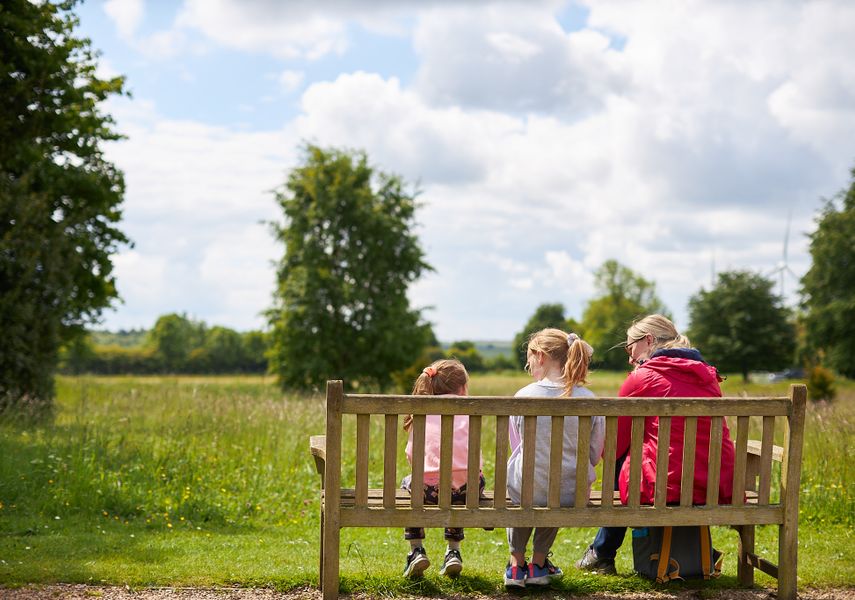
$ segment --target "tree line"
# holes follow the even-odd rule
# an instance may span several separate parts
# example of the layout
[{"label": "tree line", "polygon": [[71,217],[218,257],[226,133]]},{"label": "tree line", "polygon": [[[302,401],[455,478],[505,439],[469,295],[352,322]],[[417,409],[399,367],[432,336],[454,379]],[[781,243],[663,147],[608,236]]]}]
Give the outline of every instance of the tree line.
[{"label": "tree line", "polygon": [[264,374],[268,369],[269,335],[262,331],[239,332],[223,326],[209,326],[202,321],[193,320],[184,314],[172,313],[159,317],[151,330],[113,333],[93,332],[77,337],[61,350],[59,368],[61,372],[72,374]]},{"label": "tree line", "polygon": [[[125,94],[124,79],[97,76],[97,55],[88,39],[77,37],[73,0],[35,3],[28,0],[6,0],[0,16],[0,206],[0,412],[7,409],[35,411],[51,407],[57,368],[106,372],[271,372],[284,389],[320,389],[327,379],[343,379],[349,387],[406,388],[425,358],[438,351],[454,353],[474,370],[499,366],[480,359],[473,345],[462,341],[446,351],[439,348],[424,309],[410,305],[409,287],[432,268],[415,233],[418,188],[373,166],[364,151],[304,145],[300,162],[274,196],[283,218],[271,227],[284,252],[277,265],[277,281],[265,331],[243,333],[198,322],[176,314],[162,316],[138,347],[94,343],[87,332],[118,299],[112,257],[133,243],[120,229],[124,184],[123,173],[103,157],[103,143],[122,139],[102,104],[108,97]],[[811,267],[801,282],[801,305],[789,312],[765,276],[747,271],[721,273],[712,288],[699,290],[690,300],[690,337],[722,371],[742,372],[794,363],[821,365],[851,378],[855,373],[855,168],[849,187],[824,203],[810,238]],[[613,349],[634,317],[653,312],[667,312],[651,281],[611,259],[595,272],[597,295],[586,306],[578,322],[567,317],[561,304],[540,305],[514,341],[516,350],[531,330],[553,324],[578,331],[596,347],[599,368],[627,368],[622,351]]]}]

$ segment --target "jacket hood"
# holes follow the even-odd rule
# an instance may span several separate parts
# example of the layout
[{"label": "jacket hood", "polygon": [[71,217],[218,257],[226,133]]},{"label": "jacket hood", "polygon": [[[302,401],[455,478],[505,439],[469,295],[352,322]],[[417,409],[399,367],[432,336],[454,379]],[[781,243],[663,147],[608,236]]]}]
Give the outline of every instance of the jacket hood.
[{"label": "jacket hood", "polygon": [[652,358],[642,364],[638,369],[648,369],[661,375],[669,380],[681,382],[690,385],[708,389],[712,392],[720,392],[719,381],[722,380],[715,367],[709,365],[703,361],[699,352],[694,349],[679,349],[679,351],[670,350],[655,352]]}]

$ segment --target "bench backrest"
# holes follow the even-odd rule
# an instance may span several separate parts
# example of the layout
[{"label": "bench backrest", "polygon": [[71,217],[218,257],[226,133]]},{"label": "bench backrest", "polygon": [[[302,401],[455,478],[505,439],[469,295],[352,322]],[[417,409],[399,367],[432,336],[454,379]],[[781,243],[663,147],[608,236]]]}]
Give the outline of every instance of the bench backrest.
[{"label": "bench backrest", "polygon": [[[797,511],[806,395],[804,385],[792,385],[789,396],[754,398],[573,398],[558,402],[555,398],[463,397],[366,394],[345,394],[341,381],[328,381],[327,391],[325,489],[329,491],[341,488],[343,415],[356,415],[356,452],[344,462],[355,465],[354,503],[341,508],[342,526],[354,524],[385,526],[413,525],[412,512],[420,513],[416,525],[437,526],[451,522],[455,526],[584,526],[640,524],[768,524],[783,522],[785,512]],[[520,506],[511,506],[506,498],[509,416],[523,415],[525,440],[535,440],[537,416],[552,416],[551,457],[562,456],[563,417],[606,416],[605,445],[600,489],[603,500],[599,506],[589,507],[586,477],[576,477],[575,508],[560,508],[561,460],[550,460],[547,507],[533,506],[534,462],[533,442],[524,444]],[[400,415],[413,414],[413,456],[424,456],[425,415],[441,415],[441,452],[438,506],[425,507],[420,493],[403,502],[398,496],[398,435],[408,435],[400,429]],[[470,415],[467,490],[478,490],[483,416],[495,416],[496,444],[483,455],[495,457],[495,476],[486,486],[496,491],[493,502],[486,506],[474,493],[467,496],[466,506],[451,506],[451,458],[454,415]],[[659,417],[659,437],[655,499],[651,506],[640,505],[642,437],[645,417]],[[666,479],[672,418],[685,417],[681,497],[679,506],[666,505]],[[628,505],[622,506],[613,493],[618,416],[632,416]],[[692,506],[697,418],[711,417],[707,496],[704,506]],[[718,498],[723,418],[735,419],[735,456],[732,505],[718,506]],[[369,502],[369,426],[371,415],[383,415],[383,451],[382,504]],[[590,427],[579,427],[576,465],[588,464]],[[781,460],[779,500],[772,498],[773,458]],[[412,489],[421,489],[424,477],[422,460],[415,460],[412,469]],[[783,422],[783,452],[773,457],[776,418]],[[760,442],[748,442],[752,417],[760,428]],[[743,500],[748,490],[756,491],[749,504]],[[327,493],[326,502],[339,502]]]}]

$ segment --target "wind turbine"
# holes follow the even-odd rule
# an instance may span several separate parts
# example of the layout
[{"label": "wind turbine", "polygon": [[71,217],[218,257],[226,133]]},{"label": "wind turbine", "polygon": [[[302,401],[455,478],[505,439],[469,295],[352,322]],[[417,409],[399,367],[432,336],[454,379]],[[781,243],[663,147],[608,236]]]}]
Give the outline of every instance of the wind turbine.
[{"label": "wind turbine", "polygon": [[788,267],[788,243],[791,221],[792,209],[789,209],[783,244],[782,260],[775,269],[771,271],[770,276],[779,275],[780,277],[780,295],[783,302],[785,302],[785,275],[788,274],[795,279],[798,279],[797,275]]}]

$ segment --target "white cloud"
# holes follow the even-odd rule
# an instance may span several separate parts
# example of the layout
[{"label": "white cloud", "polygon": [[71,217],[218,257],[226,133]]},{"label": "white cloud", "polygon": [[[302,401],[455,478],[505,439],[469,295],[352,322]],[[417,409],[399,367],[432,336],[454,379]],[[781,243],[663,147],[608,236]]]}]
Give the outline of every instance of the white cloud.
[{"label": "white cloud", "polygon": [[128,41],[133,37],[143,18],[144,14],[144,0],[109,0],[103,4],[103,9],[116,26],[120,35]]},{"label": "white cloud", "polygon": [[246,51],[267,53],[285,59],[302,57],[316,59],[330,53],[342,54],[347,45],[345,22],[337,15],[329,15],[314,9],[310,3],[274,2],[237,2],[233,0],[187,0],[176,22],[176,26],[196,29],[214,41],[227,47]]},{"label": "white cloud", "polygon": [[517,121],[500,114],[488,113],[465,113],[457,109],[434,109],[427,105],[413,92],[402,89],[397,79],[384,80],[377,75],[359,72],[341,76],[336,81],[313,84],[304,93],[301,102],[303,113],[295,123],[301,137],[317,140],[324,144],[369,149],[372,160],[389,170],[402,174],[412,181],[458,183],[480,179],[484,176],[484,160],[491,152],[489,145],[495,135],[517,126]]},{"label": "white cloud", "polygon": [[492,5],[462,5],[422,11],[414,35],[414,46],[422,60],[417,77],[417,89],[432,102],[511,111],[535,111],[569,115],[584,114],[601,106],[609,94],[619,92],[627,82],[621,55],[609,47],[609,39],[596,31],[566,33],[550,11],[525,4],[500,3]]}]

